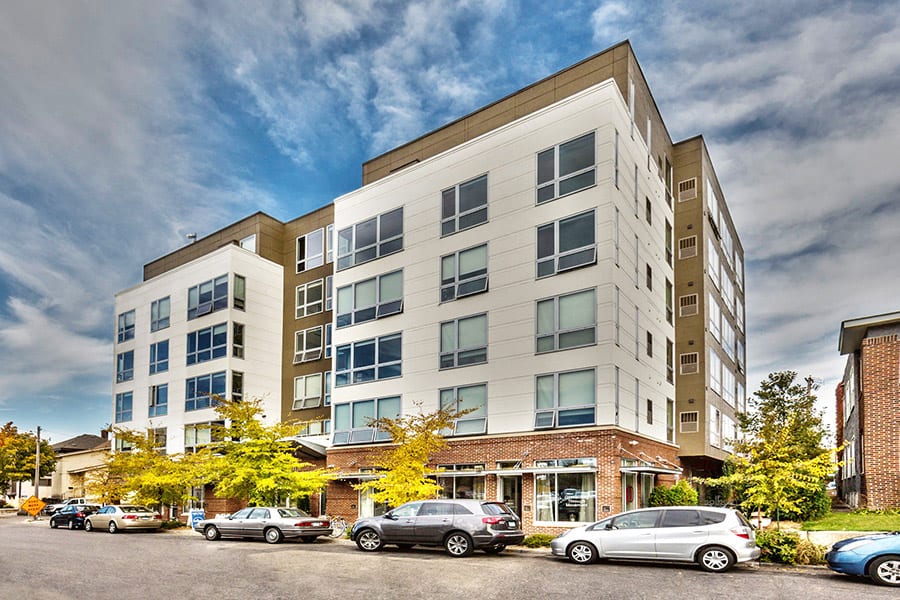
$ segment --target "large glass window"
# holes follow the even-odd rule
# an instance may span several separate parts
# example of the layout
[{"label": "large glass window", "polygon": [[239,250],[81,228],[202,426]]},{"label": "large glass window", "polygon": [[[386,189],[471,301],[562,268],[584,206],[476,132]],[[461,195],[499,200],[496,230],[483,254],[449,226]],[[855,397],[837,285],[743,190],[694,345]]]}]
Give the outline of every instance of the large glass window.
[{"label": "large glass window", "polygon": [[399,251],[403,249],[403,208],[401,207],[338,231],[338,252],[337,269],[341,270]]},{"label": "large glass window", "polygon": [[[442,489],[439,495],[442,498],[485,500],[485,492],[485,475],[465,475],[443,476],[438,475],[436,479],[438,484]],[[452,510],[458,508],[450,504],[449,508]]]},{"label": "large glass window", "polygon": [[335,386],[339,387],[347,385],[401,376],[402,340],[402,335],[398,333],[360,341],[337,347],[335,362]]},{"label": "large glass window", "polygon": [[239,323],[232,323],[232,357],[244,359],[244,325]]},{"label": "large glass window", "polygon": [[224,397],[226,392],[226,371],[221,371],[216,373],[208,374],[186,379],[185,394],[185,411],[199,410],[217,405],[212,396]]},{"label": "large glass window", "polygon": [[246,280],[244,276],[238,275],[234,275],[234,283],[233,306],[235,309],[244,310],[246,303]]},{"label": "large glass window", "polygon": [[721,310],[718,302],[712,292],[708,292],[708,313],[709,317],[708,328],[710,332],[716,341],[721,341]]},{"label": "large glass window", "polygon": [[231,399],[236,402],[241,402],[243,399],[244,379],[244,375],[242,372],[232,371]]},{"label": "large glass window", "polygon": [[[204,423],[186,424],[184,427],[184,440],[185,452],[194,452],[200,447],[215,442],[221,441],[221,429],[225,425],[224,421],[218,421]],[[252,509],[244,509],[248,511]]]},{"label": "large glass window", "polygon": [[709,386],[711,390],[721,395],[722,394],[721,381],[721,377],[722,361],[714,349],[710,348],[709,351]]},{"label": "large glass window", "polygon": [[295,318],[299,319],[308,316],[323,312],[323,280],[317,280],[296,286],[296,307]]},{"label": "large glass window", "polygon": [[488,287],[487,262],[487,244],[479,246],[444,256],[441,260],[441,302],[448,301],[458,298],[487,291]]},{"label": "large glass window", "polygon": [[550,473],[539,473],[535,475],[535,521],[544,522],[557,522],[561,521],[580,522],[592,522],[596,520],[596,500],[595,473],[568,473],[561,471]]},{"label": "large glass window", "polygon": [[169,327],[170,323],[170,299],[167,295],[167,297],[156,300],[151,303],[151,308],[150,331],[152,332]]},{"label": "large glass window", "polygon": [[150,386],[149,393],[149,403],[148,418],[157,417],[167,415],[168,403],[168,384],[162,384],[160,385]]},{"label": "large glass window", "polygon": [[487,314],[481,314],[441,323],[440,328],[440,368],[458,367],[487,362]]},{"label": "large glass window", "polygon": [[158,373],[164,372],[168,370],[169,352],[169,344],[168,340],[164,340],[150,345],[150,351],[149,374],[152,375]]},{"label": "large glass window", "polygon": [[117,324],[117,342],[123,342],[134,338],[135,332],[135,311],[131,310],[118,315]]},{"label": "large glass window", "polygon": [[124,392],[116,394],[115,415],[115,423],[131,421],[133,417],[133,392]]},{"label": "large glass window", "polygon": [[442,210],[441,235],[447,235],[478,225],[487,221],[487,174],[442,191]]},{"label": "large glass window", "polygon": [[536,349],[537,353],[571,348],[594,344],[596,340],[596,309],[595,290],[591,289],[548,299],[537,301],[537,326]]},{"label": "large glass window", "polygon": [[480,384],[439,390],[441,408],[456,412],[472,409],[472,412],[462,416],[454,421],[452,430],[444,433],[450,435],[484,434],[486,430],[486,424],[487,384]]},{"label": "large glass window", "polygon": [[544,277],[575,268],[596,263],[594,219],[594,210],[537,227],[537,278]]},{"label": "large glass window", "polygon": [[293,363],[296,364],[309,361],[318,360],[321,358],[323,346],[323,326],[319,326],[295,332],[295,345]]},{"label": "large glass window", "polygon": [[226,356],[227,352],[227,323],[222,323],[187,334],[186,364],[190,365],[204,362]]},{"label": "large glass window", "polygon": [[542,203],[595,185],[595,134],[592,132],[575,139],[538,153],[537,158],[537,202]]},{"label": "large glass window", "polygon": [[372,423],[378,419],[383,418],[393,419],[400,416],[401,400],[399,396],[357,401],[334,406],[334,426],[333,445],[341,445],[382,441],[390,441],[390,435],[385,431],[372,427]]},{"label": "large glass window", "polygon": [[535,428],[539,429],[593,424],[595,422],[596,394],[595,373],[593,369],[536,376],[536,399]]},{"label": "large glass window", "polygon": [[323,387],[322,384],[322,374],[312,374],[294,378],[294,396],[292,410],[298,410],[317,407],[321,404]]},{"label": "large glass window", "polygon": [[339,288],[337,292],[337,327],[342,327],[373,320],[402,312],[403,304],[403,270],[399,270]]},{"label": "large glass window", "polygon": [[228,276],[227,274],[188,288],[188,309],[187,318],[190,320],[228,307]]},{"label": "large glass window", "polygon": [[117,355],[116,379],[117,383],[128,381],[133,379],[134,373],[134,351],[127,351]]},{"label": "large glass window", "polygon": [[296,272],[298,273],[324,265],[324,230],[320,228],[303,236],[298,237],[296,243]]}]

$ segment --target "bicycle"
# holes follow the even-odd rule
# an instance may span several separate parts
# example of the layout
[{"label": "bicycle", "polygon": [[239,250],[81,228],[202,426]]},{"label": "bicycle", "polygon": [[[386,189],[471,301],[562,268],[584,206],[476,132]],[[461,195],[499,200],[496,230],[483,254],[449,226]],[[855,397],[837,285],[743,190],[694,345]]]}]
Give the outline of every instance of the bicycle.
[{"label": "bicycle", "polygon": [[332,538],[339,538],[343,536],[348,526],[346,520],[341,516],[332,516],[328,515],[327,517],[331,524],[332,530],[329,536]]}]

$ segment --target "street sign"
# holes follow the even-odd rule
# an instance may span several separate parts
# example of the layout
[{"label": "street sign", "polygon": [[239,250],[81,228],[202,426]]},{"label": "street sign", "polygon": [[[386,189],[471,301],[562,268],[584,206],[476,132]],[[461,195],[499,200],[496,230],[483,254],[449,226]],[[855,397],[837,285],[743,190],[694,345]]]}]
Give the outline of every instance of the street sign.
[{"label": "street sign", "polygon": [[41,512],[46,505],[45,503],[35,496],[30,496],[21,506],[21,508],[33,516],[34,516]]}]

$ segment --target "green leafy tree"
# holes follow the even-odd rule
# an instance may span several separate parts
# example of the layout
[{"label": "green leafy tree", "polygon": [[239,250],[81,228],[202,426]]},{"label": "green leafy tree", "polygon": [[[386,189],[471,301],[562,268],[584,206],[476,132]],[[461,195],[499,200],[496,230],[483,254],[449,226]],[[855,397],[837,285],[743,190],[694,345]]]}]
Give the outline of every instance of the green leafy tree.
[{"label": "green leafy tree", "polygon": [[648,503],[651,507],[664,506],[677,506],[696,505],[698,502],[698,493],[686,480],[682,479],[677,482],[674,486],[670,487],[662,485],[657,486],[652,490]]},{"label": "green leafy tree", "polygon": [[[34,477],[36,444],[36,436],[30,432],[19,432],[17,427],[11,422],[7,422],[0,430],[0,483],[0,487],[4,487],[13,481],[33,481]],[[56,468],[57,460],[56,454],[49,442],[42,439],[40,445],[40,477],[49,477]]]},{"label": "green leafy tree", "polygon": [[301,424],[280,422],[270,426],[264,425],[260,419],[262,412],[259,400],[241,402],[217,398],[217,415],[226,422],[226,426],[213,426],[212,437],[215,441],[206,448],[206,459],[202,470],[204,477],[213,484],[217,496],[229,498],[248,498],[250,505],[277,505],[287,500],[301,498],[322,490],[334,476],[330,470],[318,468],[296,457],[294,453],[295,446],[291,440],[300,432]]},{"label": "green leafy tree", "polygon": [[471,412],[476,408],[459,411],[442,409],[429,413],[422,413],[420,404],[418,413],[394,418],[383,418],[372,421],[370,425],[386,432],[392,437],[393,444],[377,455],[372,464],[381,471],[382,477],[355,485],[356,489],[369,491],[374,501],[386,503],[390,506],[398,506],[406,502],[437,497],[442,489],[433,478],[428,476],[430,458],[448,445],[442,433],[452,428],[455,419]]},{"label": "green leafy tree", "polygon": [[814,385],[802,386],[796,382],[796,371],[784,371],[770,374],[751,400],[751,413],[739,415],[739,425],[746,438],[734,442],[734,453],[727,462],[723,477],[704,480],[708,485],[729,487],[734,490],[742,507],[749,510],[760,509],[777,520],[785,517],[803,519],[814,518],[821,515],[824,506],[819,497],[826,495],[825,486],[828,475],[834,471],[836,449],[822,446],[826,435],[821,413],[815,410]]}]

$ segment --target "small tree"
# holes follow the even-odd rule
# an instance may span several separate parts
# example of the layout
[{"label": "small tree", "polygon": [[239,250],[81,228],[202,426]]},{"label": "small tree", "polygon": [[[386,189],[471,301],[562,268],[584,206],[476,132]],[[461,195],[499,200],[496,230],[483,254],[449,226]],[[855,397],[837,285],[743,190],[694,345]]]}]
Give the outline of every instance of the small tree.
[{"label": "small tree", "polygon": [[[10,481],[33,481],[34,477],[36,444],[36,436],[30,432],[19,432],[17,427],[11,421],[0,427],[0,487],[5,488]],[[56,469],[57,459],[55,452],[47,441],[42,439],[40,447],[40,477],[47,477]]]},{"label": "small tree", "polygon": [[475,408],[458,411],[443,408],[431,413],[421,413],[421,404],[416,403],[419,411],[415,414],[393,418],[382,418],[371,422],[370,426],[376,427],[390,434],[394,444],[378,454],[372,464],[382,471],[383,477],[356,485],[356,489],[369,491],[374,501],[386,503],[390,506],[398,506],[406,502],[437,497],[442,489],[433,478],[428,477],[428,465],[433,455],[448,445],[442,433],[453,427],[454,420],[471,412]]},{"label": "small tree", "polygon": [[304,462],[294,455],[294,443],[290,440],[299,433],[301,425],[281,422],[266,427],[259,419],[262,413],[259,400],[241,402],[217,398],[216,413],[226,422],[226,426],[213,426],[212,436],[215,441],[208,448],[208,459],[203,468],[204,475],[214,486],[217,496],[229,498],[248,498],[250,505],[276,505],[290,498],[306,497],[323,489],[334,476],[329,470],[312,468],[312,464]]}]

